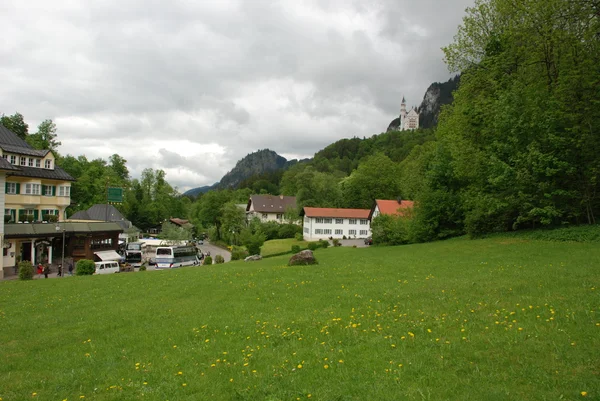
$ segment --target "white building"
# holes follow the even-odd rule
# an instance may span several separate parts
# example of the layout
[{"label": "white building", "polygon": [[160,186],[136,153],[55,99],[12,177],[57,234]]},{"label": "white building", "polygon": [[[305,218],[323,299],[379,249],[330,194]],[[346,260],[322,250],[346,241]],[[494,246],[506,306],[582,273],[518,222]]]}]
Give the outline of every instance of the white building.
[{"label": "white building", "polygon": [[404,97],[403,97],[401,105],[400,120],[400,125],[399,130],[414,130],[419,128],[419,114],[414,107],[409,110],[411,111],[406,112],[406,103]]},{"label": "white building", "polygon": [[280,196],[268,195],[251,195],[246,207],[247,218],[251,219],[255,217],[259,218],[262,222],[275,221],[279,223],[287,222],[284,217],[287,211],[296,213],[296,197],[279,195]]},{"label": "white building", "polygon": [[303,238],[306,240],[312,240],[334,238],[341,239],[345,237],[350,239],[359,238],[368,238],[371,234],[369,217],[370,209],[352,209],[326,208],[304,207],[302,212],[303,220]]}]

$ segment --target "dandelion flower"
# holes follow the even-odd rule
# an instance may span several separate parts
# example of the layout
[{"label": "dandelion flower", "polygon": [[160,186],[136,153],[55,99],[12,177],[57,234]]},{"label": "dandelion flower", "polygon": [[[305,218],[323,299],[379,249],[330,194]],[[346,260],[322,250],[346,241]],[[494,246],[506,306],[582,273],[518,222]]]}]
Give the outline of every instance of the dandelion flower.
[{"label": "dandelion flower", "polygon": [[328,369],[329,367],[328,363],[327,365],[326,363],[323,367],[325,368],[323,369]]},{"label": "dandelion flower", "polygon": [[302,369],[303,366],[300,364],[298,364],[297,367],[298,369]]},{"label": "dandelion flower", "polygon": [[183,387],[187,386],[187,383],[183,383],[182,385]]},{"label": "dandelion flower", "polygon": [[583,391],[580,393],[582,397],[586,397],[587,396],[587,392],[585,391]]}]

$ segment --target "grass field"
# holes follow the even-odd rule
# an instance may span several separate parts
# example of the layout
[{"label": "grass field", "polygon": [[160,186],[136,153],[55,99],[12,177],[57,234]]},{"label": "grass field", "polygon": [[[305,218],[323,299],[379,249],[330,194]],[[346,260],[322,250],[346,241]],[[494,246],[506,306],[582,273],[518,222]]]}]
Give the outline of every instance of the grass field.
[{"label": "grass field", "polygon": [[328,248],[315,251],[319,266],[286,267],[287,255],[252,263],[236,262],[220,265],[98,276],[0,283],[0,399],[7,400],[388,400],[560,400],[600,399],[600,248],[598,242],[582,243],[555,242],[496,237],[480,240],[456,239],[437,243],[384,248]]},{"label": "grass field", "polygon": [[290,239],[282,239],[270,240],[265,242],[261,249],[261,256],[267,256],[276,254],[280,254],[284,252],[291,252],[291,248],[293,245],[297,245],[304,250],[308,245],[308,241],[298,241],[292,238]]}]

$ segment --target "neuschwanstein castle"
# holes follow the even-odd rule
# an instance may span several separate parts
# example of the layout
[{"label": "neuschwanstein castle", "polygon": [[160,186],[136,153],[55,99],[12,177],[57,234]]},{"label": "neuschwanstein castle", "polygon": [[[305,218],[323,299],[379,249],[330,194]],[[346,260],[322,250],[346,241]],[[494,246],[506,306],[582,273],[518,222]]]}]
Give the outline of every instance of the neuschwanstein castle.
[{"label": "neuschwanstein castle", "polygon": [[407,114],[406,107],[406,103],[404,97],[403,97],[401,105],[399,130],[414,130],[419,128],[419,113],[412,107]]}]

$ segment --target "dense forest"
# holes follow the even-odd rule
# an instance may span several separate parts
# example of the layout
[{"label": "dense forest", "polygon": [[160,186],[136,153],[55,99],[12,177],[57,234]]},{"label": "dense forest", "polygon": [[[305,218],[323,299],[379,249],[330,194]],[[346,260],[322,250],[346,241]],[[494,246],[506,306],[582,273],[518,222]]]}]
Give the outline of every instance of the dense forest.
[{"label": "dense forest", "polygon": [[[413,199],[417,205],[408,222],[398,226],[404,233],[401,242],[429,241],[467,233],[473,236],[491,232],[573,224],[594,224],[600,211],[600,135],[600,3],[592,0],[530,0],[516,3],[510,0],[479,0],[466,14],[453,42],[443,49],[449,70],[461,74],[452,80],[457,86],[450,104],[444,106],[433,128],[410,131],[390,131],[369,137],[342,139],[317,152],[309,161],[288,163],[269,150],[259,151],[264,163],[278,168],[258,169],[256,174],[232,175],[226,186],[193,196],[182,196],[168,184],[162,171],[145,170],[140,179],[131,179],[124,158],[114,155],[107,161],[57,155],[59,164],[77,180],[73,185],[71,213],[104,201],[106,184],[127,188],[125,200],[119,208],[138,228],[145,229],[172,216],[188,218],[201,230],[211,229],[215,236],[222,237],[221,227],[227,226],[237,214],[232,205],[246,203],[251,193],[295,195],[299,206],[370,208],[374,198]],[[56,126],[49,120],[41,124],[36,133],[30,135],[22,115],[2,116],[2,123],[36,147],[56,150]],[[245,171],[252,171],[253,165],[244,165]]]}]

